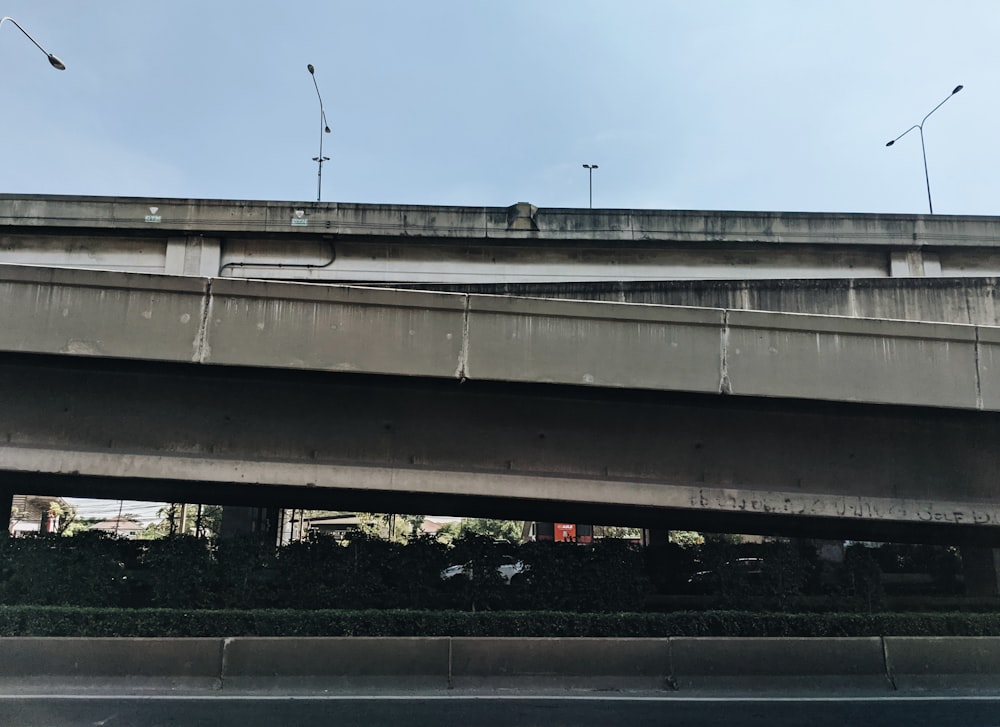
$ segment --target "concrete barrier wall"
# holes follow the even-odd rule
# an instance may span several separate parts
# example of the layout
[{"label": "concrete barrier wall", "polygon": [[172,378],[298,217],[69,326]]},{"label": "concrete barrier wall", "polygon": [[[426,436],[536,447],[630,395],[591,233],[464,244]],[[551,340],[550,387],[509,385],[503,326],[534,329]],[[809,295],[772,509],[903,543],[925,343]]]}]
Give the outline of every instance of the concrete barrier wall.
[{"label": "concrete barrier wall", "polygon": [[556,685],[599,688],[641,688],[656,689],[668,686],[670,675],[670,639],[532,638],[478,638],[458,637],[451,640],[452,649],[450,668],[452,686],[456,688],[482,686],[515,686],[523,683],[538,686],[552,686]]},{"label": "concrete barrier wall", "polygon": [[201,680],[218,688],[280,684],[333,687],[363,684],[455,688],[479,686],[637,688],[685,691],[714,690],[818,690],[836,688],[882,691],[1000,689],[1000,637],[769,638],[559,639],[435,637],[391,638],[31,638],[0,638],[0,688],[31,680],[146,678]]},{"label": "concrete barrier wall", "polygon": [[992,373],[1000,356],[1000,334],[993,328],[970,325],[864,319],[800,314],[373,289],[0,265],[0,296],[5,302],[5,326],[0,327],[0,351],[319,371],[337,371],[490,381],[568,384],[596,387],[725,394],[1000,411],[1000,387]]},{"label": "concrete barrier wall", "polygon": [[678,690],[737,688],[743,683],[750,681],[773,687],[816,689],[826,687],[890,690],[892,686],[887,675],[882,641],[879,637],[851,638],[671,638],[673,676]]},{"label": "concrete barrier wall", "polygon": [[899,690],[936,690],[958,686],[974,689],[1000,688],[1000,638],[982,637],[885,637],[888,672]]},{"label": "concrete barrier wall", "polygon": [[162,677],[219,678],[223,657],[223,640],[199,638],[54,638],[6,637],[0,639],[0,678],[56,676],[71,677]]}]

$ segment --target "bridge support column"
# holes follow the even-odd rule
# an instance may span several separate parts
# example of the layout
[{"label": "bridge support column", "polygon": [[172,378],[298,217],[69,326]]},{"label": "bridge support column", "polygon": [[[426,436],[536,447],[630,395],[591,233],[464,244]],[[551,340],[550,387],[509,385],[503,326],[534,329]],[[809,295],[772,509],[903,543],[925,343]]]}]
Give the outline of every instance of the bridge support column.
[{"label": "bridge support column", "polygon": [[169,238],[167,242],[166,255],[164,266],[164,273],[172,275],[189,275],[207,277],[215,277],[220,273],[221,245],[220,240],[193,235],[185,237]]},{"label": "bridge support column", "polygon": [[979,547],[961,547],[966,595],[975,596],[1000,596],[1000,549]]},{"label": "bridge support column", "polygon": [[670,530],[665,528],[651,528],[642,530],[642,542],[644,546],[655,546],[664,545],[670,542]]},{"label": "bridge support column", "polygon": [[890,252],[890,277],[941,277],[941,267],[940,258],[936,255],[919,250],[896,251]]},{"label": "bridge support column", "polygon": [[268,540],[277,543],[278,534],[278,516],[279,510],[275,508],[265,508],[234,506],[225,506],[223,510],[220,537],[225,538],[232,538],[249,535],[255,535],[262,541]]},{"label": "bridge support column", "polygon": [[3,524],[0,528],[0,539],[4,539],[10,536],[10,524],[13,514],[13,498],[15,493],[13,489],[4,485],[0,485],[0,524]]}]

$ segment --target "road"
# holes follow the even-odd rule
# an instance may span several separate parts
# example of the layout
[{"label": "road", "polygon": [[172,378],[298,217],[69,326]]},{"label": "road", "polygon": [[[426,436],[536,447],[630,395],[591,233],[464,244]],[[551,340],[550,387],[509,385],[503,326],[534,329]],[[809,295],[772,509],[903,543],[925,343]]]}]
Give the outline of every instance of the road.
[{"label": "road", "polygon": [[278,725],[336,725],[340,727],[372,727],[380,725],[453,725],[463,727],[554,727],[586,725],[667,725],[671,727],[724,725],[728,727],[829,727],[882,725],[983,727],[1000,725],[1000,698],[971,696],[945,697],[757,698],[692,698],[614,695],[525,696],[521,695],[381,695],[345,696],[177,695],[52,694],[25,696],[0,696],[0,724],[9,727],[114,727],[182,725],[186,727],[258,727]]}]

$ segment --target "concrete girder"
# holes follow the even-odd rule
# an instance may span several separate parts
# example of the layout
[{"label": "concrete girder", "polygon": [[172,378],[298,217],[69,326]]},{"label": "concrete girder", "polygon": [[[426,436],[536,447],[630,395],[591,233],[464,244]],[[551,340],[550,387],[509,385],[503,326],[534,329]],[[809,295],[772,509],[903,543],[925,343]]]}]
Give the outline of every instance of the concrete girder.
[{"label": "concrete girder", "polygon": [[994,277],[1000,275],[1000,219],[993,217],[649,210],[540,209],[524,203],[502,208],[109,197],[73,197],[0,194],[0,263],[52,265],[173,274],[346,282],[410,283],[569,282],[716,279],[811,279],[941,277]]},{"label": "concrete girder", "polygon": [[386,504],[383,510],[420,509],[527,517],[579,513],[581,520],[649,524],[684,521],[702,529],[767,530],[881,534],[947,532],[971,542],[994,542],[1000,521],[995,482],[1000,398],[993,362],[1000,337],[996,328],[712,309],[601,303],[0,266],[0,289],[7,318],[0,332],[0,472],[24,492],[64,485],[139,499],[162,498],[223,503],[267,500]]},{"label": "concrete girder", "polygon": [[0,266],[0,296],[5,302],[6,325],[0,329],[0,351],[364,373],[775,397],[995,411],[1000,409],[1000,379],[995,375],[1000,329],[970,325],[844,318],[755,311],[519,298],[396,290],[8,266]]},{"label": "concrete girder", "polygon": [[1000,504],[996,496],[1000,416],[990,413],[535,385],[237,368],[8,354],[0,361],[0,463],[5,481],[25,490],[147,499],[408,511],[431,511],[543,518],[569,514],[589,521],[741,532],[776,532],[886,540],[939,539],[985,544],[1000,543]]}]

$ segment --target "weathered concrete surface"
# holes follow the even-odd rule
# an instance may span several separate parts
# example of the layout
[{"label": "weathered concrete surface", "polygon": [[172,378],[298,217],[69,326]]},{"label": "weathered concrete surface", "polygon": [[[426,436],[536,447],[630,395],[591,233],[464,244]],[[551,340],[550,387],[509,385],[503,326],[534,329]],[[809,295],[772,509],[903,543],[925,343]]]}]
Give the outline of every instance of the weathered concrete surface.
[{"label": "weathered concrete surface", "polygon": [[0,263],[54,265],[175,274],[307,280],[447,283],[725,279],[955,277],[1000,275],[1000,219],[991,217],[638,210],[541,209],[525,203],[500,208],[105,197],[0,195]]},{"label": "weathered concrete surface", "polygon": [[1000,379],[994,373],[1000,329],[965,325],[858,319],[747,311],[514,298],[423,292],[9,266],[0,266],[0,298],[7,301],[0,336],[0,351],[144,359],[178,362],[541,383],[990,410],[1000,409]]},{"label": "weathered concrete surface", "polygon": [[7,301],[0,333],[0,467],[23,493],[47,488],[33,477],[64,476],[63,488],[103,489],[131,499],[175,499],[211,482],[214,502],[250,502],[267,497],[261,486],[287,497],[282,506],[313,497],[329,506],[420,510],[474,513],[491,509],[575,512],[582,518],[655,524],[680,513],[688,523],[745,532],[809,525],[885,534],[887,527],[953,526],[991,545],[1000,521],[994,473],[1000,468],[1000,379],[994,374],[1000,328],[725,310],[515,298],[7,266],[0,266],[0,296]]},{"label": "weathered concrete surface", "polygon": [[224,647],[224,657],[220,677],[227,685],[236,688],[253,688],[290,682],[300,689],[310,685],[329,684],[332,679],[344,686],[354,684],[397,686],[403,681],[408,688],[448,685],[450,640],[446,637],[409,637],[387,638],[346,637],[306,638],[280,637],[270,638],[227,638]]},{"label": "weathered concrete surface", "polygon": [[907,691],[922,690],[930,691],[945,688],[960,688],[972,690],[995,689],[1000,685],[1000,640],[994,638],[972,637],[885,637],[886,650],[889,673],[898,689]]},{"label": "weathered concrete surface", "polygon": [[832,537],[892,540],[893,528],[950,528],[953,538],[1000,543],[1000,507],[996,499],[996,473],[1000,468],[1000,416],[987,412],[842,405],[744,397],[437,379],[133,362],[88,357],[5,355],[0,360],[0,462],[6,482],[24,492],[49,492],[133,499],[257,503],[371,511],[431,511],[544,520],[561,513],[584,522],[604,520],[725,532],[825,531]]},{"label": "weathered concrete surface", "polygon": [[102,677],[105,688],[127,677],[161,678],[168,684],[179,675],[197,674],[202,681],[185,684],[190,689],[234,690],[296,687],[303,692],[385,686],[384,679],[395,679],[394,688],[474,689],[478,688],[655,690],[680,694],[701,692],[816,693],[869,693],[937,691],[994,694],[1000,691],[1000,648],[997,637],[748,638],[581,639],[501,639],[458,637],[410,638],[240,638],[138,639],[7,638],[0,640],[0,692],[35,693]]},{"label": "weathered concrete surface", "polygon": [[865,689],[889,691],[894,687],[887,677],[882,639],[878,637],[848,638],[677,638],[670,639],[672,667],[678,690],[731,690],[752,681],[776,690]]},{"label": "weathered concrete surface", "polygon": [[720,392],[722,377],[721,338],[725,312],[720,310],[633,306],[575,301],[555,301],[479,296],[469,296],[468,344],[462,374],[465,378],[550,383],[567,383],[607,387],[663,389],[659,382],[671,379],[670,390]]},{"label": "weathered concrete surface", "polygon": [[622,688],[643,689],[662,689],[669,688],[671,675],[670,639],[582,638],[486,638],[456,637],[451,639],[451,685],[455,688],[483,687],[508,688],[557,686],[602,689]]},{"label": "weathered concrete surface", "polygon": [[[995,403],[991,394],[989,405],[981,382],[994,380],[986,366],[992,363],[994,341],[980,341],[978,327],[941,324],[778,314],[750,311],[730,311],[726,317],[722,350],[724,374],[733,394],[824,399],[836,388],[838,400],[940,406],[959,405],[955,408],[991,408]],[[960,373],[969,370],[976,372],[972,381]],[[981,355],[989,358],[981,367]]]},{"label": "weathered concrete surface", "polygon": [[128,683],[134,687],[165,686],[169,688],[202,689],[217,689],[221,687],[221,667],[224,662],[224,642],[220,639],[190,638],[73,638],[3,637],[0,641],[0,685],[8,685],[21,692],[50,689],[53,679],[83,687],[111,680]]},{"label": "weathered concrete surface", "polygon": [[204,279],[176,276],[152,276],[107,272],[70,271],[41,268],[10,268],[5,266],[0,272],[0,298],[3,302],[1,344],[4,350],[45,351],[69,355],[109,356],[161,360],[198,360],[206,304]]},{"label": "weathered concrete surface", "polygon": [[972,324],[990,326],[1000,325],[1000,307],[996,305],[997,278],[910,278],[857,278],[833,280],[739,280],[629,281],[570,283],[510,283],[451,285],[410,284],[411,288],[488,295],[598,301],[797,313],[849,317]]},{"label": "weathered concrete surface", "polygon": [[289,297],[286,285],[256,281],[206,281],[202,300],[207,310],[198,360],[210,364],[367,372],[421,376],[454,377],[464,375],[462,360],[467,343],[467,299],[453,294],[425,293],[401,297],[398,291],[326,286],[301,286],[299,295]]}]

